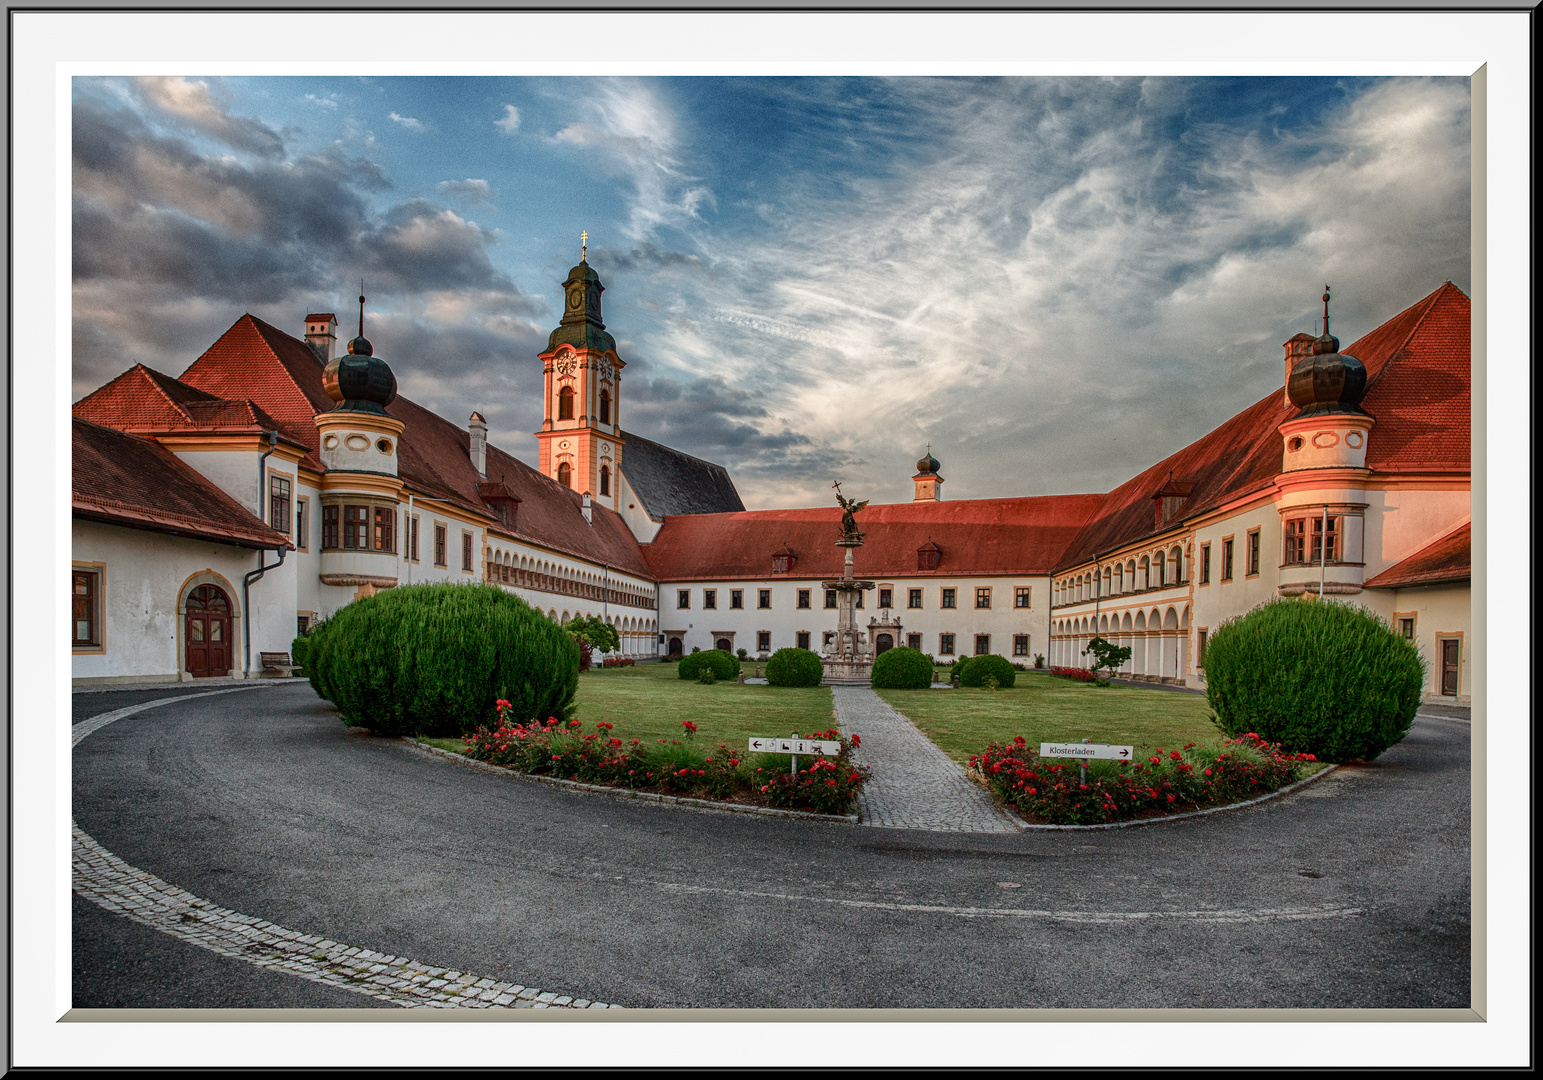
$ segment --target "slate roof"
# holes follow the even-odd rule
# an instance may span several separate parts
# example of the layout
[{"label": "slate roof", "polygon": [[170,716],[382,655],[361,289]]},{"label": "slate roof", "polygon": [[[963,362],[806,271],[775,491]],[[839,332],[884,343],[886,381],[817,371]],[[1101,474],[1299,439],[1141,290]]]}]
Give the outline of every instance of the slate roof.
[{"label": "slate roof", "polygon": [[1366,581],[1365,588],[1393,588],[1469,581],[1471,576],[1471,522],[1463,525]]},{"label": "slate roof", "polygon": [[[1104,496],[1088,494],[942,502],[934,501],[873,505],[857,513],[858,528],[866,534],[864,545],[854,551],[855,572],[862,578],[1020,574],[1045,575],[1100,504]],[[653,542],[642,549],[656,576],[663,581],[755,579],[771,576],[771,557],[788,545],[798,556],[788,576],[801,579],[840,577],[845,553],[833,544],[840,534],[841,508],[834,506],[806,509],[756,511],[667,517]],[[940,563],[935,571],[918,571],[917,550],[930,541],[941,549]]]},{"label": "slate roof", "polygon": [[[1360,359],[1368,370],[1368,388],[1360,406],[1377,421],[1368,438],[1367,464],[1375,473],[1470,473],[1471,454],[1470,299],[1450,281],[1341,351]],[[1191,492],[1164,529],[1272,484],[1282,465],[1283,447],[1277,427],[1298,411],[1284,403],[1278,386],[1265,398],[1109,493],[1092,519],[1054,567],[1059,571],[1159,532],[1152,499],[1172,475],[1175,485],[1188,485]]]},{"label": "slate roof", "polygon": [[650,518],[658,522],[668,515],[707,514],[744,511],[744,505],[725,468],[631,433],[624,433],[625,444],[620,468]]},{"label": "slate roof", "polygon": [[76,417],[72,419],[72,512],[75,517],[170,534],[218,541],[243,547],[274,549],[293,545],[167,449],[150,440]]},{"label": "slate roof", "polygon": [[[246,313],[176,380],[147,369],[132,369],[75,405],[75,414],[120,428],[166,430],[156,425],[175,416],[193,421],[195,414],[236,418],[244,410],[307,451],[302,466],[323,473],[314,417],[335,407],[322,385],[323,364],[306,343]],[[400,395],[385,410],[407,426],[398,444],[398,475],[415,495],[434,497],[491,519],[490,532],[647,577],[650,572],[621,516],[596,504],[591,527],[581,516],[581,496],[498,449],[488,446],[488,480],[500,479],[521,500],[514,529],[497,523],[497,510],[478,495],[479,479],[470,461],[468,432]],[[179,410],[166,402],[184,402]]]}]

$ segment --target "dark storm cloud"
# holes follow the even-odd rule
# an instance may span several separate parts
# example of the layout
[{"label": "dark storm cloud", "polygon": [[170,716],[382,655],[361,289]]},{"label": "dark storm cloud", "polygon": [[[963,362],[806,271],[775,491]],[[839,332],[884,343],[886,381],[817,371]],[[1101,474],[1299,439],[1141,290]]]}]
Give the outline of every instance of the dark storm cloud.
[{"label": "dark storm cloud", "polygon": [[230,147],[270,158],[281,158],[284,152],[284,143],[279,134],[255,119],[231,116],[219,99],[222,95],[204,81],[173,77],[141,77],[133,84],[141,100],[168,118]]},{"label": "dark storm cloud", "polygon": [[681,268],[696,270],[708,269],[708,264],[702,258],[684,252],[661,249],[650,241],[629,249],[609,248],[597,249],[592,263],[620,273],[638,270],[663,270]]}]

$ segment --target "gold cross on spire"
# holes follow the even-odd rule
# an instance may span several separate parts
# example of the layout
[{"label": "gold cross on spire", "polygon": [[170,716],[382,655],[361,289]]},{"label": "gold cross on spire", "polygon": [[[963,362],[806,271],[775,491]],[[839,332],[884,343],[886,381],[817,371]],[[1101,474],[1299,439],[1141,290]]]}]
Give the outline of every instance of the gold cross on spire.
[{"label": "gold cross on spire", "polygon": [[587,243],[588,235],[587,230],[581,232],[581,261],[585,261],[587,257]]}]

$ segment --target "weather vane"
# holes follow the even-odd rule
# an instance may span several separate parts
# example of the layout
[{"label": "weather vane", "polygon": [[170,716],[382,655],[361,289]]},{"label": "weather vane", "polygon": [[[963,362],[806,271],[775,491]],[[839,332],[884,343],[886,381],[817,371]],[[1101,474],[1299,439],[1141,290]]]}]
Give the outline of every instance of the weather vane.
[{"label": "weather vane", "polygon": [[581,232],[581,261],[586,261],[587,257],[587,243],[588,235],[587,230]]}]

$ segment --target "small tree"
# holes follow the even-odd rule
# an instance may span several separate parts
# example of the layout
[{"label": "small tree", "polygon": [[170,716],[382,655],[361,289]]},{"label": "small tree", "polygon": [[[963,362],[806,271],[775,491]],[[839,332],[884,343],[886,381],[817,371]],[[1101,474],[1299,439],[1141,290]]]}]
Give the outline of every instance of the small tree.
[{"label": "small tree", "polygon": [[572,619],[562,627],[579,642],[588,644],[602,652],[612,652],[620,649],[620,639],[616,628],[599,617],[582,617]]},{"label": "small tree", "polygon": [[1132,657],[1132,649],[1127,646],[1119,646],[1100,636],[1095,636],[1089,642],[1087,648],[1082,651],[1082,656],[1093,655],[1094,661],[1091,667],[1095,674],[1101,669],[1111,674]]}]

